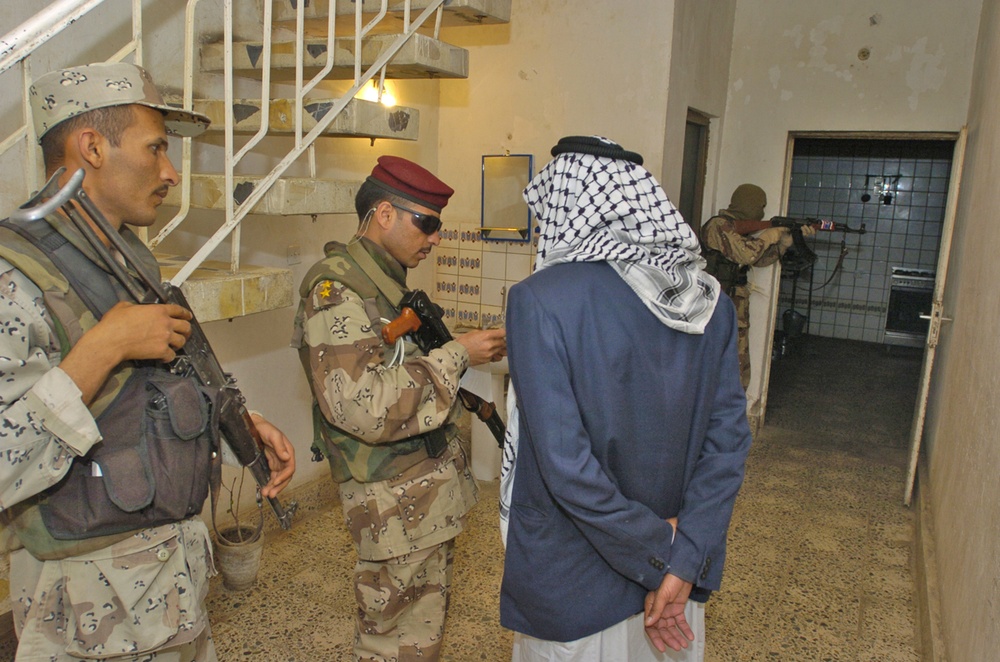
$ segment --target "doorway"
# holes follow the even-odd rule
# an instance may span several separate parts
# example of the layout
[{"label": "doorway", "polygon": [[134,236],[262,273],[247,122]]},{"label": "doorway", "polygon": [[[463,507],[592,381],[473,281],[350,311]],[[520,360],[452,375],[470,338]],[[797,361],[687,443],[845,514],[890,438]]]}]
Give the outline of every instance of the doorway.
[{"label": "doorway", "polygon": [[677,207],[682,216],[697,233],[701,228],[703,203],[708,155],[710,116],[689,108],[685,131],[680,193]]},{"label": "doorway", "polygon": [[[812,267],[793,278],[787,273],[773,286],[778,289],[766,334],[765,372],[759,404],[761,424],[767,412],[770,371],[781,361],[795,361],[796,342],[781,328],[789,310],[798,310],[803,337],[840,339],[860,343],[860,349],[879,348],[888,355],[899,343],[902,356],[923,352],[923,363],[911,435],[911,448],[918,449],[931,365],[940,325],[943,290],[964,144],[964,131],[956,133],[880,134],[790,133],[783,210],[785,216],[830,220],[856,228],[864,224],[865,234],[820,233],[808,242],[818,256]],[[900,314],[889,309],[894,286],[910,286],[927,272],[935,282],[930,331],[905,329],[927,343],[893,341],[900,334],[888,332],[900,322]],[[924,311],[915,309],[904,314],[919,317]],[[912,485],[914,452],[908,484]],[[857,365],[863,377],[864,364]],[[858,388],[867,387],[862,378]]]},{"label": "doorway", "polygon": [[[864,229],[864,234],[820,231],[809,243],[817,258],[811,269],[782,275],[778,302],[779,318],[792,309],[807,334],[890,345],[922,346],[926,328],[918,316],[930,313],[930,297],[915,291],[921,282],[933,283],[944,222],[955,139],[832,138],[804,137],[794,139],[786,211],[787,217],[827,219],[857,230]],[[914,304],[913,310],[899,308],[900,303]],[[901,316],[905,317],[905,328],[900,328]],[[925,310],[916,309],[926,302]]]}]

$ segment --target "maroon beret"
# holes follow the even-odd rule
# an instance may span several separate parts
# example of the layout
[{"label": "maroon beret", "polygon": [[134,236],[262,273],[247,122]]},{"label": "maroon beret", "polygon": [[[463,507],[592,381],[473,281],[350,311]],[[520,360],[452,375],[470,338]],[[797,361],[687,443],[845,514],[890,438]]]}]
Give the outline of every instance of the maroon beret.
[{"label": "maroon beret", "polygon": [[446,205],[454,190],[424,168],[413,162],[400,157],[384,155],[378,158],[377,163],[367,181],[372,183],[389,192],[434,210],[439,213]]}]

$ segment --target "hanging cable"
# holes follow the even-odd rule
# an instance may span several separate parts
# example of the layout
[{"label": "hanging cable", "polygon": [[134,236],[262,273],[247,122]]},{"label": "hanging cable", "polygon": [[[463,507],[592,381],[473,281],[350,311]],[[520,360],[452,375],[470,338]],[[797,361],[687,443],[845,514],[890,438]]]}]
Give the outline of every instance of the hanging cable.
[{"label": "hanging cable", "polygon": [[[402,364],[405,357],[405,351],[404,340],[402,336],[399,336],[394,344],[394,352],[392,358],[386,368],[392,368]],[[385,318],[380,318],[380,320],[383,325],[388,325],[392,321]]]},{"label": "hanging cable", "polygon": [[817,287],[811,288],[810,292],[818,291],[828,285],[834,278],[841,269],[844,261],[849,252],[846,246],[846,235],[841,242],[841,251],[834,269],[827,280]]}]

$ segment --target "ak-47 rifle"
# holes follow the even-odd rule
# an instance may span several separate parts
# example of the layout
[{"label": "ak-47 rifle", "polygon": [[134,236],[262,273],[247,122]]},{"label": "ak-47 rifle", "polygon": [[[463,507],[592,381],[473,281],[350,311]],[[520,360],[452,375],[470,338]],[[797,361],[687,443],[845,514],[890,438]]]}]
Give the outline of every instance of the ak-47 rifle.
[{"label": "ak-47 rifle", "polygon": [[[429,299],[426,293],[420,290],[414,290],[405,294],[400,302],[401,314],[382,328],[382,338],[388,344],[394,344],[402,335],[411,334],[418,347],[425,353],[439,347],[452,340],[453,336],[442,321],[441,309]],[[459,388],[458,394],[464,407],[469,411],[475,413],[487,426],[502,449],[505,433],[505,425],[496,410],[496,405],[463,388]]]},{"label": "ak-47 rifle", "polygon": [[[37,194],[11,217],[31,221],[38,221],[60,209],[72,222],[135,302],[139,304],[172,303],[191,310],[181,290],[169,282],[161,283],[148,272],[134,250],[112,226],[83,189],[84,169],[79,169],[61,189],[57,182],[66,169],[61,167]],[[204,386],[218,390],[219,427],[224,440],[240,463],[249,470],[258,486],[258,504],[260,500],[259,489],[270,481],[270,468],[263,450],[263,441],[245,406],[245,399],[232,376],[224,371],[196,318],[192,317],[190,336],[169,367],[172,373],[187,377],[195,377]],[[297,504],[293,501],[286,511],[276,497],[269,497],[268,501],[283,529],[289,529]],[[80,210],[86,214],[140,279],[142,286],[131,276],[105,245]]]},{"label": "ak-47 rifle", "polygon": [[744,235],[774,227],[788,228],[791,232],[794,245],[781,257],[782,264],[785,268],[796,272],[807,268],[814,264],[817,258],[815,252],[806,244],[801,228],[808,226],[818,231],[823,231],[862,234],[866,233],[865,225],[861,224],[859,228],[853,228],[845,224],[817,218],[797,218],[782,216],[775,216],[768,220],[758,220],[740,219],[733,221],[738,234]]},{"label": "ak-47 rifle", "polygon": [[864,223],[858,228],[852,228],[845,224],[818,218],[798,218],[782,216],[775,216],[768,220],[759,220],[739,219],[734,221],[737,232],[742,235],[748,234],[772,227],[785,227],[793,231],[797,230],[801,232],[802,227],[809,226],[819,231],[842,232],[847,233],[866,234],[866,229]]}]

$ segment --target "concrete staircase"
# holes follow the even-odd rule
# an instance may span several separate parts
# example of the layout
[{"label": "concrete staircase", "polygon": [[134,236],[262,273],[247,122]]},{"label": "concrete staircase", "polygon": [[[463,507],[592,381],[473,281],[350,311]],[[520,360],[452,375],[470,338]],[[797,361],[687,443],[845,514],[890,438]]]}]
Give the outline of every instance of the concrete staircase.
[{"label": "concrete staircase", "polygon": [[[182,288],[201,322],[237,317],[293,305],[297,297],[290,269],[241,266],[235,272],[228,264],[205,261],[184,281]],[[256,203],[250,214],[281,215],[353,214],[353,197],[360,182],[330,181],[308,178],[280,177]],[[376,102],[351,99],[321,135],[378,139],[417,140],[419,133],[419,112],[414,108],[384,106]],[[432,18],[429,26],[414,34],[385,67],[385,78],[464,78],[469,75],[468,52],[428,35],[434,27]],[[198,173],[191,176],[190,205],[192,209],[226,210],[226,195],[231,195],[237,208],[260,187],[262,176],[235,176],[232,193],[227,192],[224,174]],[[295,44],[280,35],[288,31],[294,35],[298,0],[273,0],[273,22],[277,30],[271,41],[271,80],[277,82],[295,80]],[[404,25],[429,5],[427,0],[412,0],[408,17],[403,0],[389,0],[387,15],[361,43],[363,69],[375,62],[405,29]],[[509,22],[511,0],[446,0],[441,13],[440,26],[462,26]],[[304,76],[308,79],[326,64],[330,1],[310,0],[305,6]],[[260,80],[264,43],[250,41],[233,43],[234,74]],[[260,100],[238,99],[233,102],[234,133],[256,134],[264,121]],[[338,36],[334,42],[334,65],[327,79],[355,79],[355,37]],[[267,121],[269,135],[294,135],[295,103],[290,99],[271,99]],[[301,121],[304,135],[321,121],[340,100],[318,97],[304,103]],[[224,47],[221,42],[201,45],[201,72],[221,73],[224,66]],[[196,99],[192,107],[212,118],[212,131],[222,131],[225,126],[225,101],[214,99]],[[334,22],[337,34],[355,32],[355,3],[340,2]],[[170,278],[182,268],[187,258],[158,254],[164,277]],[[366,22],[380,10],[379,0],[363,0]],[[180,187],[172,189],[165,205],[181,206]]]}]

